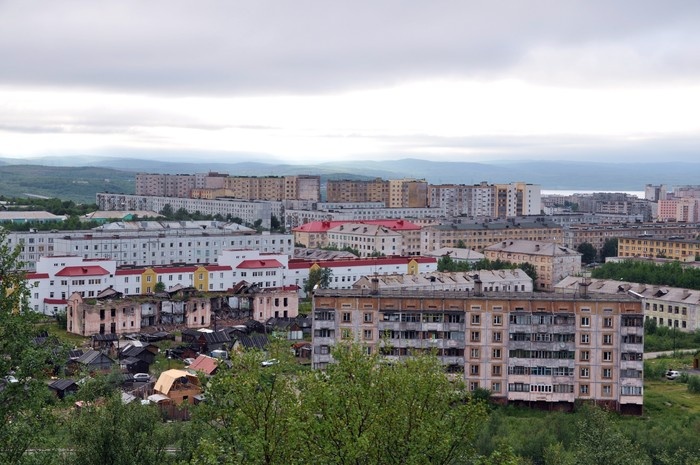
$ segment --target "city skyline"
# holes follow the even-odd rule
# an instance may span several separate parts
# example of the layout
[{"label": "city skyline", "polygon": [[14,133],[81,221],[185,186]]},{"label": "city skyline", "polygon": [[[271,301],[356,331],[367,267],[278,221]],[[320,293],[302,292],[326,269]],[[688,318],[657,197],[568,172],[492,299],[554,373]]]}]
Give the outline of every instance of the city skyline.
[{"label": "city skyline", "polygon": [[306,163],[319,160],[424,158],[447,161],[566,159],[601,161],[696,160],[700,128],[695,108],[700,104],[698,37],[700,5],[693,2],[636,2],[633,9],[624,3],[582,2],[442,2],[436,3],[402,2],[192,3],[186,2],[22,2],[10,0],[0,5],[0,157],[26,158],[60,155],[146,156],[161,159]]}]

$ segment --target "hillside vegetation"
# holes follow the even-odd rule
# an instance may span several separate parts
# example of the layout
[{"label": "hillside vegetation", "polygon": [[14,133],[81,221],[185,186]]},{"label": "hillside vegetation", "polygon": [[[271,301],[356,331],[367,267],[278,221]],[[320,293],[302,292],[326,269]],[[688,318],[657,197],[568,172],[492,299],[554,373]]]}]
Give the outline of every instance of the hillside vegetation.
[{"label": "hillside vegetation", "polygon": [[25,197],[29,195],[52,197],[83,203],[95,203],[96,193],[105,191],[116,192],[133,193],[135,176],[134,172],[129,172],[112,169],[93,167],[66,167],[31,165],[6,165],[0,167],[0,195],[7,197]]}]

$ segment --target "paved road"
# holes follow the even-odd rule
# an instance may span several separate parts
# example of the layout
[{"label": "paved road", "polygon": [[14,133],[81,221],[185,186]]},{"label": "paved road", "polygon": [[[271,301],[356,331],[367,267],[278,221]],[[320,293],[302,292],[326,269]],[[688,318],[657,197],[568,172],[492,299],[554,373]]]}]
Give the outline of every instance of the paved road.
[{"label": "paved road", "polygon": [[[660,356],[669,355],[673,355],[674,351],[670,350],[671,351],[649,352],[645,352],[643,356],[644,360],[657,358]],[[699,349],[677,349],[674,353],[682,354],[692,354],[696,353]]]}]

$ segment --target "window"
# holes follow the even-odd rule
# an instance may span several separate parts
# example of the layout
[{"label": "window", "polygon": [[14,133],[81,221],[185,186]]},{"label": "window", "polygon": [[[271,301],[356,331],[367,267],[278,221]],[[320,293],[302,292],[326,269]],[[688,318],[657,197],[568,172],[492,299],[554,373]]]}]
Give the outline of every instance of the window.
[{"label": "window", "polygon": [[502,332],[500,331],[494,331],[493,334],[493,342],[501,342],[502,340]]},{"label": "window", "polygon": [[590,352],[587,350],[584,350],[580,351],[580,360],[583,361],[588,361],[590,358]]},{"label": "window", "polygon": [[602,371],[602,378],[607,379],[611,379],[612,377],[612,369],[610,368],[603,368]]},{"label": "window", "polygon": [[590,337],[588,333],[582,333],[580,336],[580,340],[581,344],[589,344],[590,342]]},{"label": "window", "polygon": [[480,314],[472,314],[471,317],[471,324],[474,325],[480,325]]},{"label": "window", "polygon": [[470,375],[478,376],[479,374],[479,365],[477,364],[473,364],[471,365],[470,366]]},{"label": "window", "polygon": [[365,339],[372,339],[372,330],[370,329],[365,329],[362,333],[362,337]]},{"label": "window", "polygon": [[344,339],[350,339],[352,336],[351,330],[348,328],[342,328],[341,331],[341,338]]},{"label": "window", "polygon": [[589,378],[590,374],[590,371],[588,367],[581,367],[580,370],[580,377],[583,378]]},{"label": "window", "polygon": [[603,327],[608,328],[612,328],[613,326],[613,321],[612,317],[604,317],[603,320]]},{"label": "window", "polygon": [[471,331],[471,341],[475,342],[479,342],[480,340],[480,332],[478,331]]},{"label": "window", "polygon": [[606,345],[612,345],[613,341],[613,335],[611,334],[604,334],[603,337],[603,344]]},{"label": "window", "polygon": [[608,384],[604,384],[602,387],[602,395],[605,397],[611,397],[612,395],[612,386]]},{"label": "window", "polygon": [[342,321],[345,322],[351,322],[351,313],[349,312],[342,312]]},{"label": "window", "polygon": [[478,359],[480,356],[480,352],[478,348],[471,348],[470,353],[470,357]]},{"label": "window", "polygon": [[580,320],[582,328],[583,327],[589,327],[590,325],[590,317],[586,316],[582,316]]},{"label": "window", "polygon": [[496,326],[501,326],[502,324],[502,315],[493,315],[493,325]]},{"label": "window", "polygon": [[372,313],[368,312],[365,312],[363,315],[363,321],[366,323],[371,323],[372,321]]},{"label": "window", "polygon": [[499,382],[493,382],[492,384],[491,391],[495,393],[497,393],[501,392],[501,383]]},{"label": "window", "polygon": [[612,351],[604,351],[603,354],[603,361],[612,361]]},{"label": "window", "polygon": [[492,358],[495,359],[500,359],[502,356],[502,352],[500,348],[496,348],[492,349]]},{"label": "window", "polygon": [[587,396],[589,393],[589,385],[587,384],[582,384],[580,385],[580,389],[579,391],[581,395]]},{"label": "window", "polygon": [[501,365],[493,365],[492,368],[492,375],[495,376],[501,376],[502,372],[502,368]]}]

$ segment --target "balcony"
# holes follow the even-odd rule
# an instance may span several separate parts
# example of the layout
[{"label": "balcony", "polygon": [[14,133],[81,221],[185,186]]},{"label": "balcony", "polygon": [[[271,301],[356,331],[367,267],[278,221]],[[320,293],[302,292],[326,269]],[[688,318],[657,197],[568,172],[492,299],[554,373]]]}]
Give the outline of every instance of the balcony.
[{"label": "balcony", "polygon": [[333,320],[314,320],[312,325],[313,329],[335,329],[337,323]]}]

